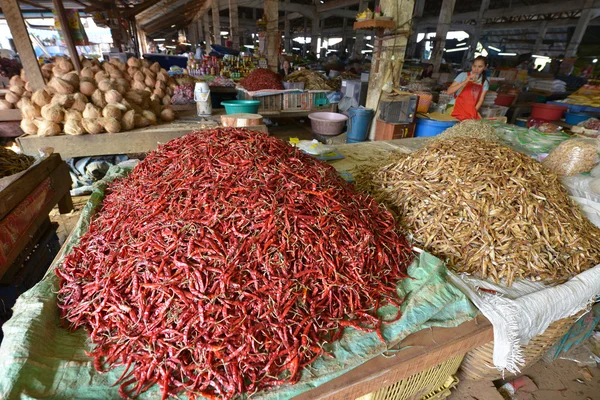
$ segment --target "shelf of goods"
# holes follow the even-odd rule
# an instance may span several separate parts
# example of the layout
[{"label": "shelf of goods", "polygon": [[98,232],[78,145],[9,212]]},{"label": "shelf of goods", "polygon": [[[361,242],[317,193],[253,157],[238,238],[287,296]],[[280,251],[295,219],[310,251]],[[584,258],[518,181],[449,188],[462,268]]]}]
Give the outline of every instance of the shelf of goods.
[{"label": "shelf of goods", "polygon": [[579,113],[580,112],[595,112],[600,113],[600,87],[592,85],[585,85],[564,100],[560,101],[549,101],[548,104],[553,104],[568,107],[569,112]]},{"label": "shelf of goods", "polygon": [[[451,378],[467,352],[492,340],[493,330],[487,319],[478,314],[462,293],[449,285],[443,276],[445,269],[441,261],[429,261],[421,255],[414,267],[420,271],[429,271],[425,277],[404,280],[408,286],[419,280],[419,290],[411,290],[405,301],[404,318],[395,329],[391,324],[385,324],[387,345],[383,345],[374,332],[368,333],[352,329],[343,333],[344,349],[337,345],[332,348],[336,358],[330,359],[339,369],[333,375],[328,368],[318,370],[311,368],[311,372],[320,371],[321,377],[307,385],[302,379],[297,385],[285,385],[273,389],[286,391],[282,397],[300,399],[345,399],[362,397],[362,399],[387,398],[392,394],[400,395],[393,398],[418,398],[447,390],[456,380]],[[7,322],[10,329],[18,327],[0,348],[0,385],[9,381],[11,390],[25,391],[33,385],[42,392],[51,388],[55,393],[54,376],[62,376],[59,390],[84,392],[86,388],[76,384],[70,385],[67,381],[77,380],[82,372],[90,375],[89,384],[104,394],[118,393],[118,387],[110,387],[124,370],[123,366],[101,375],[95,372],[90,359],[83,351],[90,348],[89,334],[81,329],[73,333],[67,331],[59,323],[59,315],[56,311],[56,290],[52,290],[59,279],[54,272],[80,235],[84,235],[89,227],[87,222],[103,199],[103,188],[110,178],[106,176],[105,182],[97,186],[78,224],[55,259],[52,270],[27,298],[19,304],[17,320]],[[424,141],[412,139],[341,145],[337,148],[347,158],[331,163],[339,171],[346,170],[370,159],[364,155],[378,155],[394,150],[408,152],[423,145]],[[40,362],[50,355],[47,350],[60,351],[61,346],[68,346],[69,351],[60,354],[60,369],[69,364],[70,372],[47,375],[40,387],[31,377]],[[439,308],[425,304],[431,301],[451,304],[454,311],[444,314],[441,324],[437,319]],[[158,395],[158,385],[153,385],[145,395]],[[27,301],[34,301],[39,307],[29,307]],[[120,177],[117,166],[112,179]],[[374,346],[370,353],[365,350],[366,345]],[[338,367],[340,357],[347,359]],[[389,337],[393,330],[398,338]]]},{"label": "shelf of goods", "polygon": [[52,208],[57,204],[61,213],[68,213],[73,208],[69,192],[71,184],[71,180],[68,167],[58,154],[52,154],[37,161],[25,171],[0,179],[0,278],[11,269],[12,264],[19,256],[39,228],[45,223]]}]

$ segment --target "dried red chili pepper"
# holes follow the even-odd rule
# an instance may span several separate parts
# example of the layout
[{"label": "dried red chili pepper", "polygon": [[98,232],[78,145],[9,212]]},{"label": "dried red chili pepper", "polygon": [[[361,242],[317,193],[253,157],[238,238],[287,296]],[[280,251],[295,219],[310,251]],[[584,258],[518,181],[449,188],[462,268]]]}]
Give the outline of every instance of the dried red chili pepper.
[{"label": "dried red chili pepper", "polygon": [[139,164],[129,176],[112,184],[87,233],[56,272],[60,279],[59,307],[72,328],[85,327],[92,333],[94,366],[99,372],[123,365],[127,366],[118,382],[121,396],[135,396],[157,383],[166,397],[185,391],[189,397],[230,398],[242,393],[249,393],[300,380],[302,369],[320,356],[331,356],[322,346],[341,337],[345,326],[376,333],[382,340],[381,321],[376,314],[381,304],[400,304],[394,285],[403,278],[412,255],[405,239],[395,229],[394,218],[371,198],[358,193],[338,176],[334,169],[265,134],[242,129],[228,128],[193,133],[165,144]]},{"label": "dried red chili pepper", "polygon": [[249,91],[255,91],[268,89],[283,90],[284,88],[281,82],[282,77],[278,74],[268,69],[260,68],[256,68],[248,74],[245,78],[240,81],[240,85],[244,88]]}]

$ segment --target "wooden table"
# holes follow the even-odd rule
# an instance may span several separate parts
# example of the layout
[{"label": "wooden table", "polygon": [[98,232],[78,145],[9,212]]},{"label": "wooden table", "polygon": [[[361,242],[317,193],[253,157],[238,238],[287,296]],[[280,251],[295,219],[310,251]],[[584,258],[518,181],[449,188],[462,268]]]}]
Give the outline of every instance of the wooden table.
[{"label": "wooden table", "polygon": [[315,400],[319,399],[336,400],[354,399],[381,389],[448,360],[456,356],[461,356],[473,349],[493,340],[493,328],[490,322],[483,316],[479,316],[474,319],[466,322],[454,328],[443,328],[435,327],[419,331],[406,337],[395,349],[403,349],[393,355],[378,356],[368,361],[348,372],[309,391],[296,396],[293,400]]},{"label": "wooden table", "polygon": [[[214,120],[202,120],[195,118],[182,118],[168,124],[155,125],[150,127],[112,134],[105,133],[96,135],[83,135],[77,136],[65,135],[45,137],[31,136],[22,136],[16,139],[19,145],[25,154],[37,154],[40,148],[50,147],[64,158],[120,154],[145,153],[156,149],[159,144],[163,144],[173,139],[194,131],[213,128],[218,126]],[[248,128],[267,132],[265,125]]]},{"label": "wooden table", "polygon": [[52,154],[26,170],[0,180],[0,278],[4,275],[14,261],[28,244],[36,231],[47,220],[50,210],[57,204],[61,213],[67,213],[72,210],[72,201],[69,192],[71,185],[71,179],[68,167],[58,154]]}]

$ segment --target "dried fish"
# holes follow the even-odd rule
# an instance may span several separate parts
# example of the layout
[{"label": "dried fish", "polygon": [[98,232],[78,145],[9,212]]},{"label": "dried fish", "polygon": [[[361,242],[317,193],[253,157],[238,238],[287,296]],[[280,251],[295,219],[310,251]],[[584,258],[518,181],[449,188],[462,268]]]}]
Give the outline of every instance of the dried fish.
[{"label": "dried fish", "polygon": [[461,137],[453,139],[435,141],[424,148],[404,157],[390,160],[378,169],[354,174],[358,189],[367,191],[400,217],[401,224],[412,234],[415,244],[448,261],[449,268],[510,285],[517,279],[527,279],[551,283],[564,281],[579,273],[600,263],[600,230],[587,219],[571,199],[557,176],[529,157],[501,144],[485,140]]},{"label": "dried fish", "polygon": [[440,134],[434,137],[432,142],[444,139],[450,139],[460,137],[470,137],[499,142],[499,139],[496,134],[494,129],[488,122],[477,120],[465,120],[447,129]]},{"label": "dried fish", "polygon": [[333,85],[321,74],[317,72],[308,70],[301,70],[299,71],[295,71],[287,76],[285,79],[288,82],[304,82],[304,90],[322,90],[333,91],[334,89]]}]

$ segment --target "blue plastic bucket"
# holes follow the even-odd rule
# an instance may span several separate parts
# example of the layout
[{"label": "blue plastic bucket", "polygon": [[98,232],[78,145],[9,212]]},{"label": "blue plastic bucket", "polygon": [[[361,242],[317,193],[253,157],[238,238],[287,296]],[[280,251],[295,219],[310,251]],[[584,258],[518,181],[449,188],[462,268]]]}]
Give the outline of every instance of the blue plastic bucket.
[{"label": "blue plastic bucket", "polygon": [[350,108],[349,113],[347,136],[347,143],[355,143],[365,141],[368,136],[369,130],[374,113],[373,109],[354,108]]},{"label": "blue plastic bucket", "polygon": [[572,125],[576,125],[581,122],[585,121],[590,118],[592,118],[592,116],[588,114],[582,113],[566,112],[565,115],[565,122],[568,124]]},{"label": "blue plastic bucket", "polygon": [[457,121],[439,121],[422,118],[417,118],[416,126],[415,137],[428,137],[435,136],[441,133],[448,128],[459,122]]}]

